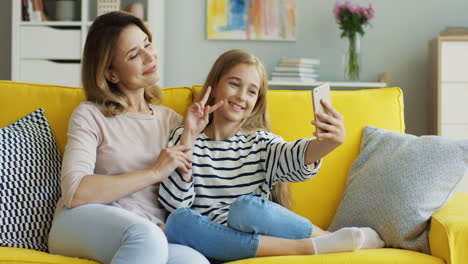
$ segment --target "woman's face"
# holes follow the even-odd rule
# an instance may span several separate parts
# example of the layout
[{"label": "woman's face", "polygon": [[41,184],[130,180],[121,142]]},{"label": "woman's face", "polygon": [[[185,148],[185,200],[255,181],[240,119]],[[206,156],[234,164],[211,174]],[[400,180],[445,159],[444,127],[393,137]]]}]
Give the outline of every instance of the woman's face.
[{"label": "woman's face", "polygon": [[141,30],[137,25],[128,25],[121,33],[115,47],[113,60],[110,67],[106,72],[106,79],[119,87],[121,91],[125,93],[147,87],[156,83],[160,78],[157,65],[157,53],[151,42],[150,42],[146,33]]}]

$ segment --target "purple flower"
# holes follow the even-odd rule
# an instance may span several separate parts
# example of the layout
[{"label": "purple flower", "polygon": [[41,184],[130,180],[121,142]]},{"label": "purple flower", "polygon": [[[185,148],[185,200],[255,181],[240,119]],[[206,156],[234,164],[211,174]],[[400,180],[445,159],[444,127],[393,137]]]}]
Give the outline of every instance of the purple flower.
[{"label": "purple flower", "polygon": [[333,14],[342,31],[341,37],[348,37],[353,36],[357,33],[363,35],[364,33],[364,26],[368,25],[370,20],[374,17],[375,12],[374,7],[372,3],[367,7],[352,3],[347,0],[341,3],[337,1],[333,8]]},{"label": "purple flower", "polygon": [[337,2],[336,2],[333,10],[334,16],[336,20],[339,20],[340,18],[340,11],[341,5]]}]

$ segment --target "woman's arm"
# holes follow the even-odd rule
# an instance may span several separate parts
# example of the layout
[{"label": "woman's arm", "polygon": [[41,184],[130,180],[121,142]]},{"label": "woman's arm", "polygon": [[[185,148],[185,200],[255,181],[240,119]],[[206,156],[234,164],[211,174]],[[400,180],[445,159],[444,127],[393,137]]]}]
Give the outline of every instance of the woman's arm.
[{"label": "woman's arm", "polygon": [[314,125],[326,131],[322,133],[313,132],[318,140],[314,140],[310,142],[307,148],[305,153],[304,160],[305,165],[311,164],[319,160],[324,157],[343,143],[345,138],[345,134],[344,119],[342,115],[327,102],[322,100],[321,102],[327,112],[328,113],[315,113],[318,119],[311,122]]},{"label": "woman's arm", "polygon": [[141,190],[153,184],[161,182],[177,168],[182,171],[188,172],[191,166],[186,153],[190,148],[183,146],[174,146],[174,147],[163,149],[158,158],[151,168],[131,172],[118,175],[96,175],[98,174],[84,176],[81,180],[69,204],[65,204],[71,208],[85,204],[96,203],[110,203],[123,197]]},{"label": "woman's arm", "polygon": [[95,171],[97,156],[97,148],[104,140],[104,134],[101,128],[106,119],[94,105],[88,103],[84,103],[76,108],[71,117],[67,137],[68,141],[63,158],[61,176],[61,184],[62,196],[65,206],[72,207],[92,203],[110,203],[153,184],[160,182],[177,168],[183,171],[189,171],[191,167],[191,161],[186,153],[190,149],[184,146],[179,146],[171,148],[163,149],[153,164],[142,170],[132,171],[118,175],[96,175]]}]

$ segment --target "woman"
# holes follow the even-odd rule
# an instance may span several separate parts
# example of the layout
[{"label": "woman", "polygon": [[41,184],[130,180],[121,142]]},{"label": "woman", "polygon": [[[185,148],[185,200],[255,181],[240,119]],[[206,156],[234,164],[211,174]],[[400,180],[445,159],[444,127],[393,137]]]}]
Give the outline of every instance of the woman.
[{"label": "woman", "polygon": [[188,247],[168,243],[163,231],[166,214],[155,198],[161,181],[176,169],[187,172],[191,169],[188,147],[180,146],[166,148],[170,131],[182,122],[182,117],[168,108],[150,103],[153,99],[161,101],[161,91],[155,84],[159,79],[156,51],[152,45],[152,36],[141,20],[124,12],[113,12],[98,17],[92,25],[87,36],[83,57],[82,80],[87,99],[74,110],[69,123],[68,140],[63,159],[61,180],[62,196],[59,202],[49,237],[49,249],[51,253],[94,260],[104,263],[209,263],[202,255]]}]

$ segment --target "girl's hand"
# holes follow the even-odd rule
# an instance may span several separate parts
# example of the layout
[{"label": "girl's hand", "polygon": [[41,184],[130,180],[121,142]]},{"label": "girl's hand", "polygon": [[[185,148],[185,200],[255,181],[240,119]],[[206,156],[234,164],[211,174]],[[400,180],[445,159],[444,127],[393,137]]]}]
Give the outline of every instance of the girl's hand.
[{"label": "girl's hand", "polygon": [[314,132],[313,134],[320,140],[324,140],[329,141],[337,145],[341,145],[344,141],[345,137],[345,133],[344,120],[343,116],[327,102],[321,99],[321,103],[326,111],[326,113],[316,113],[317,119],[312,121],[311,123],[316,126],[326,131],[321,133]]},{"label": "girl's hand", "polygon": [[187,110],[184,122],[184,129],[190,132],[194,137],[201,133],[208,123],[209,121],[209,115],[213,112],[217,110],[224,102],[223,100],[219,101],[215,105],[211,106],[206,106],[211,90],[211,87],[208,87],[202,99],[198,102],[191,104]]},{"label": "girl's hand", "polygon": [[182,145],[172,146],[174,147],[163,148],[161,151],[156,161],[151,168],[151,169],[158,179],[158,182],[161,182],[177,169],[182,173],[187,174],[191,170],[192,166],[192,161],[190,152],[192,148]]}]

